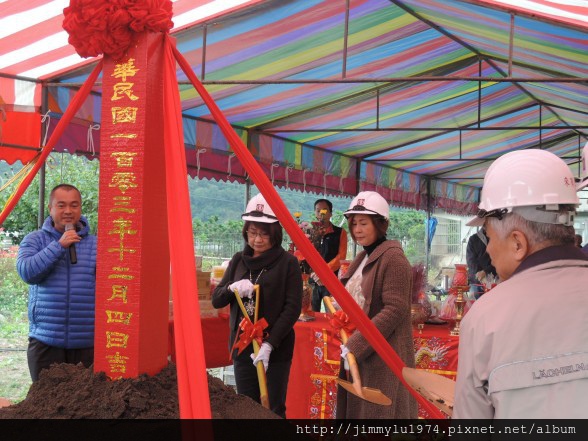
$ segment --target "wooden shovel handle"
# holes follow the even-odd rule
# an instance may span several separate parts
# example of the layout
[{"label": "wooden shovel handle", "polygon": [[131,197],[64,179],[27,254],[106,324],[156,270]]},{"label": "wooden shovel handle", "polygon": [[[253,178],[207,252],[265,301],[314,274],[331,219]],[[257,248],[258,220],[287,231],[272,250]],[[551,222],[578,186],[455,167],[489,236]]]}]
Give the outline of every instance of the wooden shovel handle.
[{"label": "wooden shovel handle", "polygon": [[[333,315],[336,311],[329,296],[323,296],[323,301],[328,311]],[[341,339],[343,344],[347,344],[346,343],[348,339],[347,333],[345,332],[343,328],[342,327],[339,331],[341,335]]]},{"label": "wooden shovel handle", "polygon": [[[361,389],[362,387],[357,362],[355,357],[350,351],[346,356],[349,366],[349,370],[353,379],[353,383],[354,387],[358,390],[358,393],[361,397],[362,394]],[[336,311],[329,296],[323,297],[323,301],[328,311],[333,315]],[[339,331],[341,336],[341,340],[343,344],[346,344],[348,339],[347,333],[341,328]]]},{"label": "wooden shovel handle", "polygon": [[[270,409],[265,369],[262,362],[256,365],[258,379],[260,392],[260,399],[262,406],[268,409]],[[235,291],[235,296],[241,311],[244,317],[251,322],[251,321],[242,301],[242,300],[237,291]],[[256,296],[255,312],[253,316],[257,322],[259,298],[259,285],[254,285]],[[255,356],[257,356],[260,348],[258,342],[253,339],[253,352]]]}]

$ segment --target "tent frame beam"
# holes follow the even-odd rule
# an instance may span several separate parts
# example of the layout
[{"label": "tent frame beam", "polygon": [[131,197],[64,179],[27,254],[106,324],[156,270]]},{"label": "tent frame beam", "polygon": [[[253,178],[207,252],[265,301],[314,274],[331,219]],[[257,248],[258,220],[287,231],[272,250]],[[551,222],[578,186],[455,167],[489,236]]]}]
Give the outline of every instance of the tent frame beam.
[{"label": "tent frame beam", "polygon": [[542,129],[547,130],[551,129],[555,130],[568,129],[588,129],[588,125],[570,125],[544,126],[537,125],[533,126],[512,126],[490,127],[411,127],[369,128],[356,128],[352,129],[338,128],[301,129],[265,129],[262,133],[275,133],[320,132],[375,132],[398,131],[443,131],[447,132],[452,131],[484,131],[509,130],[513,131],[520,130],[531,130]]},{"label": "tent frame beam", "polygon": [[[291,80],[287,79],[275,80],[256,80],[252,79],[230,80],[206,80],[202,81],[202,85],[285,85],[308,84],[353,84],[372,83],[376,84],[385,83],[412,82],[450,82],[455,81],[478,82],[501,83],[588,83],[588,77],[548,77],[544,76],[536,77],[500,77],[478,76],[467,76],[453,75],[447,76],[425,75],[417,75],[419,76],[376,78],[364,78],[318,79],[299,79]],[[72,87],[76,88],[81,87],[83,83],[79,82],[45,82],[43,86],[50,87]],[[178,81],[178,85],[192,85],[187,81]],[[95,86],[101,86],[101,81],[96,81]]]}]

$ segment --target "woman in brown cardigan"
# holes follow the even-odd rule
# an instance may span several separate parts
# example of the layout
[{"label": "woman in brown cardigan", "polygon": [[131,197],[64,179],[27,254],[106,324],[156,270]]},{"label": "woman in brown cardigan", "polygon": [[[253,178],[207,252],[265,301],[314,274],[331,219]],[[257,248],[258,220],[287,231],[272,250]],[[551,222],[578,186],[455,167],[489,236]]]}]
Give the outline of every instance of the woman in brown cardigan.
[{"label": "woman in brown cardigan", "polygon": [[[366,191],[358,194],[352,201],[349,209],[344,213],[348,221],[349,230],[353,240],[364,248],[352,262],[342,281],[348,291],[408,367],[415,367],[411,319],[412,270],[399,242],[385,239],[389,223],[389,205],[383,197],[376,192]],[[417,419],[417,402],[361,334],[356,330],[349,338],[346,345],[342,346],[342,357],[349,351],[356,357],[361,377],[362,385],[379,389],[392,400],[392,406],[381,406],[361,399],[339,387],[337,398],[337,419],[370,419],[374,418],[397,419]],[[345,378],[348,374],[342,367],[340,375]]]}]

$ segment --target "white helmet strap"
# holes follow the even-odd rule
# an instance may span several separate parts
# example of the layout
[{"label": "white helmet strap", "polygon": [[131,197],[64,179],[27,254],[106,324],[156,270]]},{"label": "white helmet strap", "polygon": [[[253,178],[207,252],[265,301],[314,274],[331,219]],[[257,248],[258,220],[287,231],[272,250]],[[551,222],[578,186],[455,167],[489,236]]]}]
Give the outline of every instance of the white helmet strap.
[{"label": "white helmet strap", "polygon": [[375,210],[369,209],[362,205],[356,205],[352,207],[347,211],[353,210],[354,211],[363,212],[367,212],[364,214],[373,215],[377,215],[383,217],[380,213],[376,212]]},{"label": "white helmet strap", "polygon": [[277,217],[267,213],[265,213],[262,211],[255,210],[243,214],[242,216],[246,216],[259,217],[259,218],[263,217],[278,221],[277,220],[279,219]]},{"label": "white helmet strap", "polygon": [[552,224],[559,224],[567,226],[573,226],[576,212],[574,211],[568,211],[563,213],[559,212],[558,205],[543,206],[535,206],[513,207],[511,211],[528,220],[534,222]]}]

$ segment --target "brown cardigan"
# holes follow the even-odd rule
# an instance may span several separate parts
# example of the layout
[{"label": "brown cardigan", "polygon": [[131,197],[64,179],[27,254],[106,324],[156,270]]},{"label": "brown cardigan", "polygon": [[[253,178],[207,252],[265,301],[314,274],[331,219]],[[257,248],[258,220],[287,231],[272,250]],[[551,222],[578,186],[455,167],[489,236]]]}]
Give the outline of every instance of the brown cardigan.
[{"label": "brown cardigan", "polygon": [[[377,247],[370,255],[363,270],[361,286],[365,298],[364,311],[403,361],[409,367],[415,367],[411,315],[412,269],[398,241],[387,240]],[[348,393],[340,387],[338,389],[336,418],[341,419],[370,419],[374,418],[397,419],[417,419],[417,402],[365,339],[359,332],[355,331],[347,342],[347,347],[357,358],[363,386],[379,389],[392,400],[392,406],[381,406],[368,402]],[[367,253],[363,250],[355,257],[342,281],[344,285],[353,274]],[[345,376],[344,369],[339,374]]]}]

